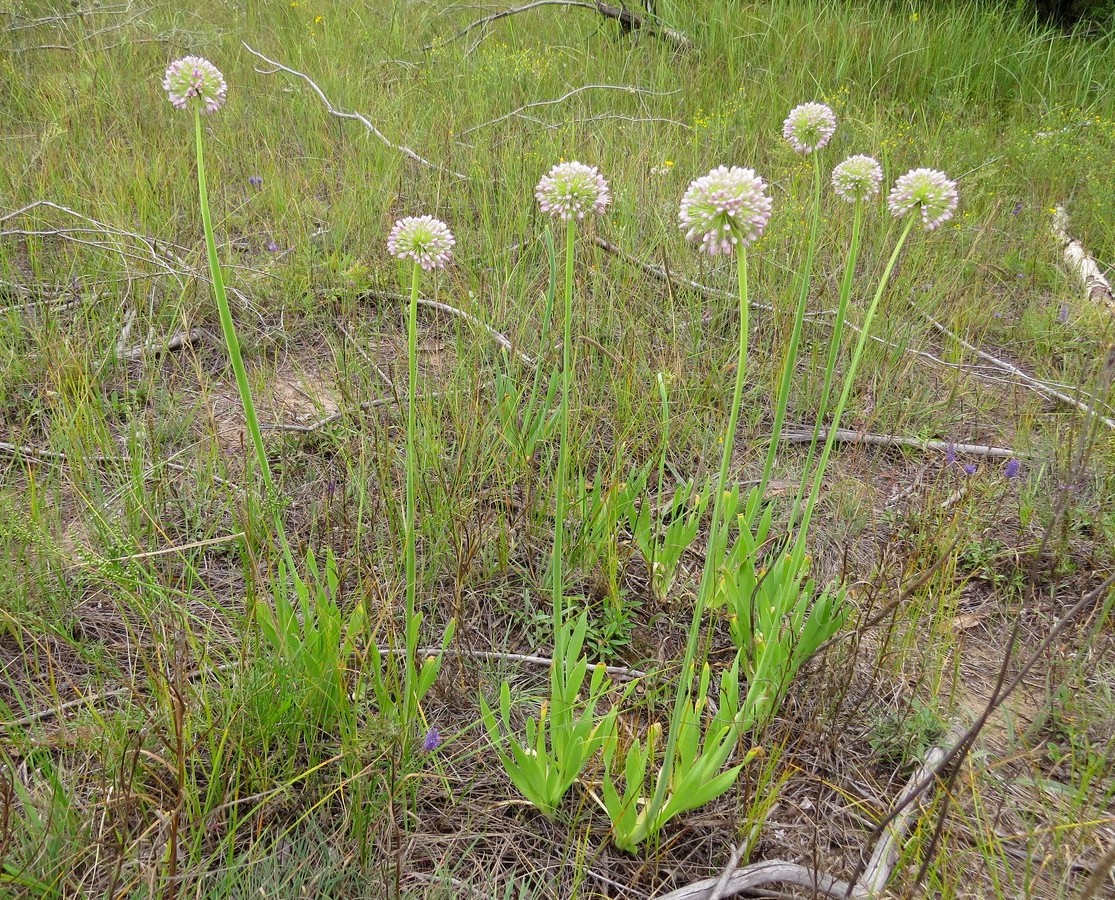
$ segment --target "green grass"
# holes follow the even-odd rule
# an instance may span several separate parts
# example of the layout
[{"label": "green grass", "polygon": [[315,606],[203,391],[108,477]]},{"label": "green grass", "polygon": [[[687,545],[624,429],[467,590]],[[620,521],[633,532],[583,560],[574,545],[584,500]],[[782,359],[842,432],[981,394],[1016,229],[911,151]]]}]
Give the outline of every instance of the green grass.
[{"label": "green grass", "polygon": [[[633,38],[588,9],[540,7],[449,41],[482,11],[433,3],[148,3],[13,3],[0,14],[0,210],[0,440],[43,452],[0,454],[0,896],[466,896],[620,897],[608,879],[646,895],[720,872],[733,845],[750,838],[744,860],[801,860],[847,879],[926,743],[948,723],[970,721],[991,693],[1007,636],[1020,615],[1022,648],[1036,646],[1058,615],[1115,568],[1115,441],[1102,427],[1084,463],[1072,462],[1084,421],[1077,411],[1035,395],[935,331],[926,316],[1037,377],[1089,394],[1115,330],[1110,312],[1084,299],[1049,231],[1051,207],[1065,204],[1073,232],[1102,264],[1115,261],[1115,34],[1067,37],[985,3],[660,2],[658,11],[695,44],[686,52],[644,33]],[[244,488],[257,483],[206,273],[189,119],[170,108],[159,85],[167,62],[189,52],[212,58],[229,79],[229,104],[205,122],[207,174],[221,260],[262,422],[304,425],[337,412],[337,420],[312,431],[264,430],[292,546],[336,553],[345,612],[363,601],[378,644],[402,645],[404,432],[407,270],[386,255],[386,234],[396,217],[429,212],[448,221],[458,238],[454,265],[422,288],[494,328],[549,373],[561,351],[540,339],[549,273],[533,186],[554,161],[581,158],[607,174],[616,202],[594,232],[642,261],[731,293],[734,267],[698,256],[676,229],[677,203],[688,181],[720,163],[752,166],[771,182],[776,211],[749,259],[753,308],[750,361],[732,474],[741,481],[760,477],[808,226],[811,171],[779,138],[785,112],[803,100],[829,101],[841,119],[825,167],[852,153],[876,154],[891,180],[914,165],[941,168],[959,180],[960,213],[937,233],[913,233],[885,298],[861,370],[843,424],[870,432],[1015,447],[1024,465],[1015,483],[989,458],[969,477],[938,453],[838,444],[809,540],[818,578],[847,577],[857,609],[837,645],[803,671],[775,722],[744,740],[764,753],[719,802],[681,817],[636,858],[615,851],[599,804],[600,772],[590,769],[550,823],[515,794],[482,734],[476,691],[493,700],[504,677],[526,707],[545,691],[546,670],[515,660],[449,659],[421,714],[443,737],[437,752],[400,758],[398,737],[357,689],[355,728],[305,746],[303,723],[253,662],[262,653],[250,606],[269,595],[279,556],[247,512]],[[523,460],[505,439],[491,384],[501,371],[528,385],[536,370],[461,318],[420,309],[418,587],[427,646],[456,617],[456,649],[547,655],[555,442]],[[1113,838],[1111,599],[1075,621],[964,763],[939,843],[928,813],[912,829],[891,885],[900,894],[928,858],[927,884],[942,896],[1069,897]],[[735,372],[734,300],[665,284],[593,243],[587,228],[577,253],[570,483],[613,485],[661,452],[660,370],[669,382],[667,480],[703,479],[715,468]],[[571,491],[566,564],[590,617],[586,647],[605,663],[658,673],[637,687],[619,719],[628,738],[667,718],[702,559],[690,551],[668,596],[654,597],[641,555],[615,523],[589,528]],[[835,309],[851,210],[826,191],[809,311]],[[818,403],[828,335],[823,319],[805,328],[787,422],[809,428]],[[880,202],[868,210],[850,321],[858,323],[899,229]],[[240,41],[312,78],[338,108],[364,113],[388,138],[443,167],[418,166],[353,121],[332,117],[306,82],[266,67]],[[873,629],[859,627],[944,554],[945,564]],[[773,478],[796,485],[805,446],[780,451]],[[158,352],[169,336],[198,327],[206,333],[180,351]],[[637,86],[639,93],[602,87],[507,115],[585,85]],[[721,626],[710,637],[713,663],[732,642]],[[349,676],[358,689],[368,660],[359,652]],[[1040,566],[1030,562],[1054,523]]]}]

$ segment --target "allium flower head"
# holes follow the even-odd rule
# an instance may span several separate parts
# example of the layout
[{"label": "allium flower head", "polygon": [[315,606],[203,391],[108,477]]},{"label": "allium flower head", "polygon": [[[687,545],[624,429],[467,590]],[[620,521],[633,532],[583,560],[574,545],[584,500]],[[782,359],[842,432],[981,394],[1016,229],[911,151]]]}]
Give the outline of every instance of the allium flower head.
[{"label": "allium flower head", "polygon": [[167,68],[163,82],[163,86],[171,103],[178,109],[183,110],[197,106],[205,113],[213,113],[220,109],[226,100],[227,86],[222,73],[209,61],[201,57],[187,56],[174,61]]},{"label": "allium flower head", "polygon": [[864,155],[855,155],[838,164],[833,170],[831,179],[834,190],[842,198],[850,203],[867,200],[875,196],[879,191],[883,176],[882,168],[874,158]]},{"label": "allium flower head", "polygon": [[556,164],[538,183],[535,194],[542,211],[557,219],[567,222],[583,220],[588,211],[601,216],[611,200],[607,183],[596,167],[591,167],[575,161]]},{"label": "allium flower head", "polygon": [[795,107],[785,119],[783,127],[783,136],[798,153],[811,153],[824,147],[835,133],[837,121],[833,110],[825,104],[810,102]]},{"label": "allium flower head", "polygon": [[430,216],[409,217],[396,221],[388,240],[388,252],[399,259],[409,259],[421,265],[425,271],[443,267],[449,262],[455,239],[445,223]]},{"label": "allium flower head", "polygon": [[430,728],[423,740],[421,748],[427,752],[435,751],[441,742],[439,730],[436,726]]},{"label": "allium flower head", "polygon": [[893,216],[902,217],[915,208],[919,209],[921,218],[926,230],[933,230],[951,218],[958,204],[958,196],[955,182],[949,180],[944,172],[926,168],[917,168],[898,178],[888,197],[888,204]]},{"label": "allium flower head", "polygon": [[1015,479],[1019,477],[1021,466],[1019,459],[1011,458],[1006,464],[1004,470],[1004,475],[1009,479]]},{"label": "allium flower head", "polygon": [[688,240],[701,243],[699,249],[711,256],[720,253],[731,254],[739,243],[746,247],[760,236],[769,219],[772,202],[766,191],[766,183],[752,169],[721,166],[692,182],[684,194],[679,211],[680,224]]}]

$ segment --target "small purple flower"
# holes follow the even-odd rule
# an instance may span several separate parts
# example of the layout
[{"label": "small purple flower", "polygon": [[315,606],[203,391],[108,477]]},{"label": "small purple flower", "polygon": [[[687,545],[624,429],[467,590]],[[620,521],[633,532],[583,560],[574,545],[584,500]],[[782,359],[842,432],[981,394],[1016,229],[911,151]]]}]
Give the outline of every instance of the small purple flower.
[{"label": "small purple flower", "polygon": [[248,180],[250,185],[256,188],[260,188],[263,184],[263,180],[262,176],[258,175],[252,175]]},{"label": "small purple flower", "polygon": [[422,749],[427,752],[431,752],[438,748],[441,742],[439,730],[436,726],[430,728],[423,740],[422,745]]},{"label": "small purple flower", "polygon": [[1006,464],[1004,470],[1005,477],[1012,480],[1019,477],[1021,465],[1020,460],[1011,458]]},{"label": "small purple flower", "polygon": [[536,187],[535,195],[543,212],[566,223],[583,220],[587,212],[602,215],[611,200],[607,183],[598,169],[575,161],[555,164],[547,175],[543,176]]},{"label": "small purple flower", "polygon": [[267,244],[267,250],[273,253],[276,253],[280,251],[279,245],[276,241],[272,240]]},{"label": "small purple flower", "polygon": [[971,476],[975,474],[977,470],[977,465],[973,463],[968,463],[963,466],[963,470],[966,475]]},{"label": "small purple flower", "polygon": [[1012,210],[1012,215],[1017,216],[1022,212],[1023,208],[1023,203],[1019,200],[1015,205]]},{"label": "small purple flower", "polygon": [[783,136],[798,153],[811,153],[824,147],[829,141],[835,132],[837,125],[836,117],[832,109],[825,104],[810,102],[795,107],[785,119],[783,127]]},{"label": "small purple flower", "polygon": [[720,166],[690,183],[681,201],[679,212],[680,227],[686,231],[686,239],[700,243],[699,249],[711,256],[721,253],[732,254],[738,245],[748,246],[761,235],[769,220],[772,204],[764,180],[751,169]]},{"label": "small purple flower", "polygon": [[409,259],[421,266],[426,271],[446,266],[450,259],[455,239],[447,225],[438,219],[427,215],[419,217],[409,217],[396,221],[387,241],[388,253],[400,259]]},{"label": "small purple flower", "polygon": [[1069,320],[1070,310],[1068,302],[1063,302],[1060,307],[1058,315],[1058,321],[1062,324],[1067,324]]},{"label": "small purple flower", "polygon": [[953,466],[956,462],[957,455],[956,453],[955,442],[950,440],[945,453],[945,460],[946,466]]},{"label": "small purple flower", "polygon": [[893,216],[902,217],[911,211],[917,209],[926,230],[934,230],[953,216],[958,203],[956,184],[941,171],[925,168],[914,169],[898,178],[888,197],[888,205]]},{"label": "small purple flower", "polygon": [[218,111],[226,100],[227,86],[222,73],[209,61],[201,57],[187,56],[174,61],[167,68],[162,85],[172,105],[181,110],[189,109],[192,103],[200,108],[202,112],[209,114]]}]

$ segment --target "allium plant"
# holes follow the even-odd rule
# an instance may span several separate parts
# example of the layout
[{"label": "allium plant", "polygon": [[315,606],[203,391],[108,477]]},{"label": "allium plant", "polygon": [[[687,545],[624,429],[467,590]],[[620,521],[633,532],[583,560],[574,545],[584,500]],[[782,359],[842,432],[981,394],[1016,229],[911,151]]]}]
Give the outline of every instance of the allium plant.
[{"label": "allium plant", "polygon": [[[420,282],[422,273],[444,268],[450,261],[455,240],[447,224],[427,215],[397,220],[389,235],[387,245],[389,253],[400,260],[411,263],[411,280],[407,319],[408,349],[404,570],[405,574],[405,619],[403,675],[403,695],[400,702],[391,696],[384,678],[384,671],[378,650],[371,650],[373,686],[382,712],[395,718],[399,724],[405,753],[422,700],[436,679],[443,655],[430,656],[419,665],[416,657],[423,615],[417,606],[416,506],[418,473],[416,419],[417,371],[417,312]],[[451,621],[443,636],[442,651],[449,645],[456,623]]]},{"label": "allium plant", "polygon": [[298,720],[307,744],[312,746],[320,734],[351,726],[353,709],[347,687],[346,670],[367,622],[361,602],[344,618],[338,602],[339,581],[332,553],[326,553],[324,571],[320,571],[311,551],[305,560],[305,579],[299,574],[283,525],[278,501],[219,262],[207,193],[201,115],[217,112],[225,102],[228,87],[221,73],[210,61],[196,57],[185,57],[168,65],[163,84],[171,103],[178,109],[193,112],[199,197],[209,268],[223,335],[244,411],[247,428],[266,494],[265,503],[272,514],[272,523],[282,554],[273,588],[274,608],[262,602],[256,604],[255,617],[261,633],[273,652],[267,659],[288,690],[283,700],[298,705]]},{"label": "allium plant", "polygon": [[[620,757],[616,734],[610,734],[605,750],[604,802],[611,818],[616,846],[629,851],[659,832],[672,817],[711,801],[730,788],[744,764],[721,771],[736,747],[747,718],[747,711],[738,707],[738,663],[721,679],[719,711],[710,723],[703,723],[711,683],[708,665],[701,665],[701,675],[694,692],[699,640],[707,609],[716,592],[720,559],[715,550],[723,546],[724,501],[747,368],[749,323],[746,247],[760,236],[772,210],[765,183],[750,169],[719,167],[688,186],[678,214],[687,237],[707,253],[736,252],[737,263],[739,324],[736,376],[717,480],[710,489],[714,495],[708,550],[693,610],[673,708],[660,760],[653,736],[645,747],[636,741]],[[648,800],[643,786],[649,774],[655,786]],[[624,788],[618,791],[616,774],[622,773]]]},{"label": "allium plant", "polygon": [[876,196],[879,192],[883,177],[882,168],[876,159],[865,155],[856,155],[848,158],[834,167],[831,178],[833,188],[837,195],[849,203],[853,204],[866,201]]},{"label": "allium plant", "polygon": [[[510,687],[502,684],[499,711],[511,753],[503,752],[500,722],[482,697],[483,719],[505,770],[523,795],[547,816],[553,817],[561,800],[594,754],[600,749],[609,730],[613,727],[616,710],[597,717],[596,706],[606,691],[604,670],[598,667],[593,673],[588,699],[581,700],[580,692],[589,664],[581,652],[588,623],[587,612],[567,622],[564,605],[563,580],[569,403],[571,392],[572,309],[574,256],[577,227],[588,215],[602,215],[610,202],[608,185],[597,169],[574,161],[556,165],[538,183],[535,194],[542,211],[566,228],[564,299],[564,337],[562,345],[561,395],[557,418],[560,437],[555,485],[554,538],[551,578],[554,653],[550,669],[550,697],[537,718],[528,718],[523,743],[513,733],[510,715]],[[544,417],[535,420],[539,429],[544,428]],[[531,397],[537,396],[538,380]]]}]

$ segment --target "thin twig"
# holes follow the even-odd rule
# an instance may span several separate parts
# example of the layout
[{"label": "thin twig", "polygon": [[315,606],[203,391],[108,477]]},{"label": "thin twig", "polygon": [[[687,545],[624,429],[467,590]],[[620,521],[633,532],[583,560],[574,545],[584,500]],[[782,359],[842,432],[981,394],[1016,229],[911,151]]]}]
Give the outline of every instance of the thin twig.
[{"label": "thin twig", "polygon": [[[495,660],[520,663],[545,667],[552,666],[553,659],[541,656],[504,652],[448,648],[443,653],[448,656],[466,657],[487,660]],[[625,667],[605,666],[605,672],[611,677],[621,680],[638,680],[648,677],[646,672]],[[440,647],[424,647],[415,651],[417,656],[435,656],[443,652]],[[383,654],[401,654],[407,652],[403,649],[398,648],[390,650],[382,650]]]},{"label": "thin twig", "polygon": [[242,46],[250,53],[274,67],[271,71],[256,69],[260,74],[273,74],[277,71],[281,71],[304,80],[318,96],[326,107],[328,113],[339,118],[357,121],[364,125],[367,130],[389,148],[401,153],[417,163],[451,175],[457,179],[467,181],[469,176],[448,169],[419,155],[409,147],[391,141],[365,116],[358,112],[350,112],[337,108],[313,79],[304,73],[284,65],[255,50],[242,40]]},{"label": "thin twig", "polygon": [[1095,416],[1109,428],[1115,430],[1115,421],[1099,413],[1087,404],[1051,387],[1027,374],[1018,367],[982,350],[968,342],[939,322],[927,315],[923,314],[930,325],[940,333],[952,339],[982,359],[1011,374],[1040,393],[1076,408],[1088,416]]},{"label": "thin twig", "polygon": [[[420,297],[417,302],[420,307],[425,307],[447,313],[463,319],[472,325],[484,331],[504,350],[515,355],[528,366],[533,366],[535,362],[531,357],[520,351],[516,350],[509,338],[501,332],[484,322],[474,315],[463,310],[440,301]],[[395,292],[376,292],[375,295],[402,302],[409,302],[409,297]]]},{"label": "thin twig", "polygon": [[[978,456],[1000,458],[1013,458],[1018,455],[1015,450],[987,445],[960,444],[939,440],[930,440],[901,436],[862,432],[851,429],[839,428],[835,432],[835,440],[839,442],[884,446],[899,446],[910,447],[926,451],[953,452],[959,455]],[[812,440],[813,432],[791,432],[783,435],[783,440],[793,444]],[[819,441],[828,437],[828,429],[821,428],[818,435]]]},{"label": "thin twig", "polygon": [[[11,456],[43,462],[52,462],[63,464],[70,462],[64,452],[38,448],[27,445],[18,445],[0,440],[0,452]],[[128,456],[114,456],[81,454],[81,461],[117,468],[123,468],[130,464],[131,460]],[[156,464],[187,475],[196,473],[196,468],[166,460]],[[209,480],[234,490],[240,490],[236,485],[214,474],[209,474]]]},{"label": "thin twig", "polygon": [[530,109],[559,104],[578,94],[591,90],[613,90],[633,94],[638,94],[656,96],[666,96],[678,93],[678,90],[668,91],[659,91],[627,85],[595,84],[589,84],[571,90],[557,98],[529,103],[498,117],[466,129],[460,132],[459,137],[463,138],[466,135],[519,115]]}]

